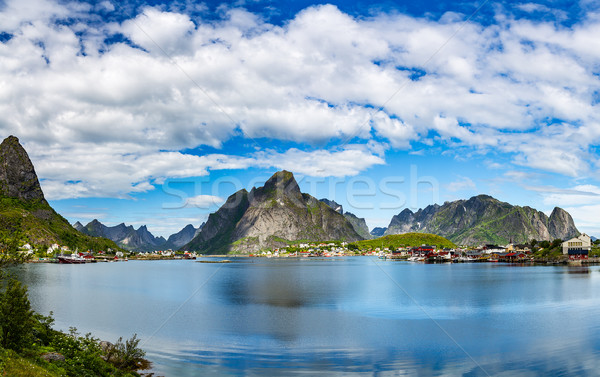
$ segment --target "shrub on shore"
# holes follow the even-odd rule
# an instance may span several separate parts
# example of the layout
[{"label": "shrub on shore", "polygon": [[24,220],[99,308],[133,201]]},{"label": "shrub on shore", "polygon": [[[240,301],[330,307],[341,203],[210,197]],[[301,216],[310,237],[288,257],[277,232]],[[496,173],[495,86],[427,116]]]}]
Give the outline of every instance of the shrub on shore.
[{"label": "shrub on shore", "polygon": [[139,341],[136,335],[123,343],[122,337],[110,350],[102,348],[100,340],[88,334],[81,337],[73,327],[68,334],[52,329],[54,321],[51,316],[44,316],[33,312],[27,294],[27,288],[18,281],[11,279],[6,281],[0,295],[0,376],[29,376],[33,377],[44,376],[92,377],[103,376],[126,377],[140,376],[137,371],[151,368],[151,363],[144,358],[145,352],[138,347]]}]

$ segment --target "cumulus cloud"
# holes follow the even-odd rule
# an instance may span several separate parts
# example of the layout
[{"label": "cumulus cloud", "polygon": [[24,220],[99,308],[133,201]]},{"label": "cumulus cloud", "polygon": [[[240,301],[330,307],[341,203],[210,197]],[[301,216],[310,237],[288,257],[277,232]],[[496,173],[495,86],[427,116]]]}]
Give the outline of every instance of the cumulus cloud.
[{"label": "cumulus cloud", "polygon": [[457,180],[446,185],[446,189],[451,192],[464,191],[472,191],[476,190],[476,184],[468,177],[461,176],[460,179]]},{"label": "cumulus cloud", "polygon": [[[48,199],[59,199],[89,197],[112,197],[127,198],[131,194],[154,190],[156,184],[161,184],[168,178],[180,178],[206,176],[212,170],[223,170],[244,169],[252,167],[287,169],[299,174],[323,177],[331,176],[342,177],[355,175],[375,165],[384,163],[383,159],[369,151],[367,147],[350,145],[343,149],[332,151],[326,150],[304,151],[292,148],[283,153],[270,150],[256,152],[246,156],[219,154],[195,155],[166,151],[151,153],[137,152],[134,147],[128,152],[126,147],[111,144],[101,147],[90,145],[72,149],[65,154],[60,147],[45,150],[41,155],[33,157],[37,172],[42,177],[53,177],[42,179],[41,184]],[[95,153],[88,153],[91,148]]]},{"label": "cumulus cloud", "polygon": [[[491,150],[510,153],[515,164],[575,177],[589,173],[591,147],[600,136],[597,94],[600,88],[596,62],[600,59],[600,20],[589,17],[568,28],[549,23],[498,17],[500,23],[487,26],[463,22],[456,13],[435,20],[398,14],[381,14],[357,19],[330,5],[309,7],[281,26],[272,25],[243,9],[224,8],[222,19],[203,20],[173,9],[143,8],[136,16],[117,24],[86,23],[86,6],[43,0],[9,0],[0,12],[0,30],[12,36],[0,44],[0,133],[18,135],[28,146],[49,197],[120,196],[151,190],[154,184],[168,177],[200,176],[217,169],[238,169],[252,166],[284,168],[313,176],[347,176],[385,162],[381,154],[367,147],[376,139],[396,149],[410,149],[413,142],[463,147],[484,153]],[[240,134],[250,138],[263,138],[313,144],[351,141],[362,146],[276,152],[264,149],[245,157],[228,153],[194,156],[180,151],[201,146],[220,148],[231,138]],[[548,11],[529,3],[518,6],[524,12]],[[99,4],[110,12],[113,3],[105,1]],[[67,18],[78,22],[56,22]]]},{"label": "cumulus cloud", "polygon": [[191,207],[204,208],[208,208],[212,206],[219,205],[226,201],[224,199],[218,196],[210,195],[196,195],[198,196],[191,197],[186,200],[186,205]]}]

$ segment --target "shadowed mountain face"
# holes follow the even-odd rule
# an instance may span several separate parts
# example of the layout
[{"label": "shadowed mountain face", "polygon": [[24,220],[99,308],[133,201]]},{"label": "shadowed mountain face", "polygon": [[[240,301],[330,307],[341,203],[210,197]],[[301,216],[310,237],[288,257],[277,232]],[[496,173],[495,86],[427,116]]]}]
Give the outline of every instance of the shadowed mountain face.
[{"label": "shadowed mountain face", "polygon": [[204,225],[204,222],[199,228],[195,228],[192,224],[189,224],[180,231],[168,237],[166,244],[162,247],[165,249],[171,249],[176,250],[180,248],[191,241],[200,231]]},{"label": "shadowed mountain face", "polygon": [[387,227],[376,227],[372,229],[370,233],[373,238],[378,238],[383,236],[387,230]]},{"label": "shadowed mountain face", "polygon": [[9,136],[0,145],[0,243],[20,246],[27,242],[36,247],[46,247],[56,243],[62,246],[67,246],[73,250],[77,249],[84,250],[90,249],[95,251],[119,248],[115,243],[106,239],[89,237],[78,232],[64,218],[54,211],[46,201],[33,165],[29,158],[27,153],[15,136]]},{"label": "shadowed mountain face", "polygon": [[524,243],[533,239],[540,240],[567,239],[579,234],[570,215],[561,208],[556,207],[549,218],[542,212],[529,207],[514,206],[486,195],[479,195],[466,200],[447,202],[443,205],[431,205],[414,213],[408,208],[393,217],[385,234],[400,234],[410,232],[422,232],[435,234],[445,237],[458,244],[471,245],[490,243],[499,244],[505,244],[511,241],[518,243]]},{"label": "shadowed mountain face", "polygon": [[225,253],[230,252],[243,253],[254,252],[267,248],[286,246],[291,241],[318,241],[341,240],[352,241],[362,239],[343,215],[337,212],[324,203],[307,194],[301,192],[291,172],[282,171],[274,174],[262,187],[254,188],[249,192],[241,190],[229,197],[224,205],[216,212],[210,215],[200,233],[189,243],[182,248],[207,253]]},{"label": "shadowed mountain face", "polygon": [[320,199],[321,202],[326,204],[335,211],[341,214],[345,217],[348,222],[350,222],[356,232],[364,239],[370,239],[371,237],[368,226],[365,219],[358,217],[352,213],[348,212],[344,212],[342,205],[332,200],[326,199]]}]

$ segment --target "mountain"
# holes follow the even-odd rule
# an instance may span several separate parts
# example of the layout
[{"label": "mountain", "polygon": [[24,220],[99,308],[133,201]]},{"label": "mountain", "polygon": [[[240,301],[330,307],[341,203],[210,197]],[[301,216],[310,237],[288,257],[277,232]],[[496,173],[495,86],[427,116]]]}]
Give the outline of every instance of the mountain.
[{"label": "mountain", "polygon": [[96,238],[81,234],[71,226],[69,222],[57,213],[46,201],[33,165],[27,153],[15,136],[9,136],[0,145],[0,243],[10,247],[20,246],[27,243],[35,247],[47,247],[55,243],[73,249],[102,251],[119,249],[113,241],[102,238]]},{"label": "mountain", "polygon": [[370,235],[374,238],[382,237],[385,233],[387,231],[387,227],[377,227],[373,229],[372,229],[370,233]]},{"label": "mountain", "polygon": [[441,206],[436,204],[429,206],[414,213],[408,208],[393,217],[385,233],[386,235],[413,232],[419,232],[436,234],[447,238],[455,243],[463,245],[490,244],[524,243],[533,239],[540,240],[567,239],[579,234],[570,215],[561,208],[556,207],[549,217],[545,214],[530,207],[515,206],[498,200],[488,195],[479,195],[466,200],[459,200],[445,203]]},{"label": "mountain", "polygon": [[293,241],[318,241],[339,240],[354,241],[362,239],[343,215],[335,211],[326,204],[307,194],[301,192],[292,173],[285,171],[281,171],[274,174],[262,187],[254,188],[249,192],[243,189],[230,196],[218,211],[211,214],[199,234],[189,243],[184,245],[182,249],[212,254],[233,252],[238,253],[255,252],[265,248],[282,247]]},{"label": "mountain", "polygon": [[372,238],[368,227],[364,218],[359,218],[350,212],[346,212],[342,214],[346,219],[352,225],[354,230],[364,239],[368,239]]},{"label": "mountain", "polygon": [[167,240],[163,248],[176,250],[180,248],[188,243],[197,235],[204,225],[204,222],[199,228],[195,228],[192,224],[189,224],[177,233],[171,235]]},{"label": "mountain", "polygon": [[81,224],[78,220],[77,222],[73,224],[73,228],[81,232],[84,228],[83,224]]},{"label": "mountain", "polygon": [[96,219],[95,219],[79,230],[83,233],[91,236],[108,238],[127,250],[142,252],[160,250],[167,241],[162,237],[154,237],[147,229],[145,225],[136,230],[133,226],[126,226],[124,223],[111,227],[106,226]]},{"label": "mountain", "polygon": [[341,205],[334,201],[327,199],[320,199],[320,202],[327,204],[331,208],[335,211],[343,215],[352,225],[355,231],[364,239],[368,239],[372,238],[365,220],[364,218],[359,218],[355,215],[349,212],[344,212],[342,205]]},{"label": "mountain", "polygon": [[343,206],[334,201],[327,199],[323,198],[325,199],[320,199],[320,201],[326,204],[331,208],[337,212],[343,215],[344,214],[343,207]]}]

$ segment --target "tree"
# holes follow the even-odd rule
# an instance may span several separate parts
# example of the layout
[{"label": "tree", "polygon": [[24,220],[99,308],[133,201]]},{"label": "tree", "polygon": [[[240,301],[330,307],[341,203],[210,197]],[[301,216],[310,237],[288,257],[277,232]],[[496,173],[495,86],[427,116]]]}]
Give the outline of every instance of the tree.
[{"label": "tree", "polygon": [[18,280],[10,279],[7,284],[5,291],[0,294],[0,346],[19,352],[31,344],[33,335],[34,319],[34,315],[27,294],[27,288],[21,284]]},{"label": "tree", "polygon": [[0,277],[2,277],[3,273],[2,269],[8,266],[23,263],[29,258],[28,254],[19,252],[18,248],[19,246],[19,239],[16,237],[11,237],[0,240]]},{"label": "tree", "polygon": [[552,249],[557,248],[561,246],[563,241],[561,240],[563,239],[556,239],[552,242],[551,247]]}]

